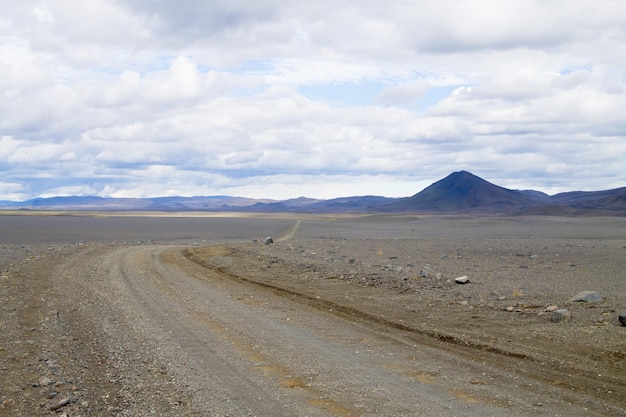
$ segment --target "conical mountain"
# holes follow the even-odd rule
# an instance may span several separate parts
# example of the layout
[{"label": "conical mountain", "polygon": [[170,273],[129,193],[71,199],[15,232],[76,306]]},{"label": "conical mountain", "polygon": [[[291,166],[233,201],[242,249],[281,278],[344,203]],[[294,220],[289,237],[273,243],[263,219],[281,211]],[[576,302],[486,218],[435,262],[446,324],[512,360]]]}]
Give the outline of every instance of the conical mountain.
[{"label": "conical mountain", "polygon": [[507,189],[493,184],[467,171],[459,171],[452,174],[434,183],[417,194],[402,200],[392,205],[394,210],[411,210],[427,212],[464,212],[468,211],[491,212],[502,212],[537,204],[537,200],[531,196],[519,191]]}]

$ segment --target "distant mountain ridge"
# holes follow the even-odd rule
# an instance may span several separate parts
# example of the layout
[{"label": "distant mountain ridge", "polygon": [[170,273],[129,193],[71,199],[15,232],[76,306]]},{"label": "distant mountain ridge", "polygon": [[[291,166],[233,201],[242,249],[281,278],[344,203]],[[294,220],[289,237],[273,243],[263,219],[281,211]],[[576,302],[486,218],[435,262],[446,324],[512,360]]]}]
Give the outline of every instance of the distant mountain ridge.
[{"label": "distant mountain ridge", "polygon": [[225,211],[274,213],[283,212],[316,213],[436,213],[447,214],[458,213],[524,215],[626,215],[626,187],[601,191],[576,191],[561,193],[551,196],[536,190],[511,190],[491,183],[467,171],[459,171],[451,174],[410,197],[392,198],[377,196],[352,196],[325,200],[302,197],[286,200],[254,199],[241,197],[219,196],[132,198],[110,198],[87,196],[38,198],[22,202],[0,202],[0,210],[15,210],[154,211],[178,212],[191,211]]}]

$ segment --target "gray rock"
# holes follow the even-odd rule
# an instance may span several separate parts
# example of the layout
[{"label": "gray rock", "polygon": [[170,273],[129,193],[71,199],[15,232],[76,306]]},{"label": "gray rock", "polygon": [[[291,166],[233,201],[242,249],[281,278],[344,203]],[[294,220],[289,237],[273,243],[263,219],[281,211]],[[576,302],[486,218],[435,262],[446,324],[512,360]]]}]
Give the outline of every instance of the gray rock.
[{"label": "gray rock", "polygon": [[428,271],[423,269],[422,268],[419,272],[419,276],[422,277],[427,277],[428,275]]},{"label": "gray rock", "polygon": [[601,301],[602,299],[601,295],[598,292],[594,291],[582,291],[568,301],[573,302],[592,302]]},{"label": "gray rock", "polygon": [[545,308],[545,312],[553,312],[559,309],[559,307],[555,305],[551,305]]},{"label": "gray rock", "polygon": [[265,238],[264,243],[267,245],[274,243],[273,238],[268,236],[268,237]]},{"label": "gray rock", "polygon": [[50,410],[55,411],[60,409],[68,405],[76,400],[72,397],[67,397],[62,399],[57,403],[49,407]]},{"label": "gray rock", "polygon": [[38,384],[40,386],[47,386],[53,384],[53,381],[49,378],[44,376],[39,379]]},{"label": "gray rock", "polygon": [[558,323],[568,319],[571,317],[569,310],[565,309],[558,309],[553,312],[551,317],[550,320],[555,323]]},{"label": "gray rock", "polygon": [[466,276],[463,276],[455,278],[455,282],[458,284],[466,284],[470,282],[468,277]]},{"label": "gray rock", "polygon": [[619,318],[620,323],[624,326],[626,326],[626,311],[620,313],[618,318]]}]

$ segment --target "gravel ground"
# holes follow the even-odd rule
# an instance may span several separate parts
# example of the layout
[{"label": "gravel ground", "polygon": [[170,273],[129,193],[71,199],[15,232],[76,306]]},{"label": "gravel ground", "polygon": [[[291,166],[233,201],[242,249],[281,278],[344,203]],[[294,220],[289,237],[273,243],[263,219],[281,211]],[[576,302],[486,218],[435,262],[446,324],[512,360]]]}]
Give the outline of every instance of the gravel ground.
[{"label": "gravel ground", "polygon": [[[120,236],[103,228],[100,241],[80,242],[80,230],[72,230],[67,239],[60,233],[54,244],[2,244],[0,256],[0,415],[141,416],[310,415],[368,416],[429,415],[456,416],[620,415],[626,412],[626,327],[620,325],[616,316],[626,309],[626,233],[623,219],[447,219],[358,217],[334,218],[313,217],[245,223],[240,230],[232,219],[218,234],[194,234],[193,221],[185,231],[149,234],[159,244],[119,243]],[[599,291],[603,300],[591,303],[569,302],[570,298],[584,290]],[[550,307],[567,308],[572,316],[562,322],[552,322]],[[147,242],[126,223],[120,234]],[[275,244],[263,245],[265,230],[275,237]],[[461,285],[454,280],[466,275],[470,283]],[[90,225],[89,237],[99,229]]]}]

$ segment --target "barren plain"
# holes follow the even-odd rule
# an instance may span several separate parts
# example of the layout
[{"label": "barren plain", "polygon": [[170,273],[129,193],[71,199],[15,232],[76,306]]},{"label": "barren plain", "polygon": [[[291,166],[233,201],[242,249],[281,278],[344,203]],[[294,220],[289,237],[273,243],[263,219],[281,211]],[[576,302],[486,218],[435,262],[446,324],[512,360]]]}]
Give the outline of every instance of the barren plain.
[{"label": "barren plain", "polygon": [[[64,415],[80,416],[626,416],[626,329],[617,319],[626,308],[626,219],[617,217],[574,217],[359,216],[112,213],[58,213],[39,214],[7,213],[0,215],[0,416]],[[603,300],[588,303],[568,301],[580,291],[598,291]],[[570,316],[561,322],[552,321],[552,309],[568,309]],[[468,284],[455,283],[459,276],[468,276]],[[274,243],[265,245],[265,237],[272,236]]]}]

